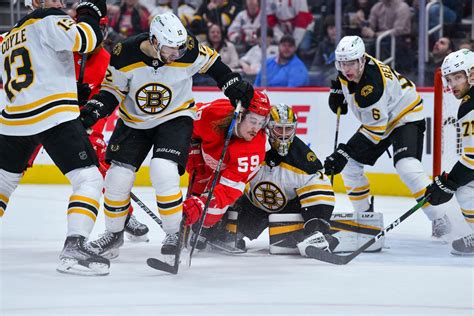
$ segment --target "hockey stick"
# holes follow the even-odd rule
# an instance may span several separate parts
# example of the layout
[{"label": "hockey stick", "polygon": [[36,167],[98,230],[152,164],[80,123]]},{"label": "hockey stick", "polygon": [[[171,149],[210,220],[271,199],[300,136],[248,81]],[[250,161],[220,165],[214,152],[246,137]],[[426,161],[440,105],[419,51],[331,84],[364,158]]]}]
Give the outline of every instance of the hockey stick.
[{"label": "hockey stick", "polygon": [[78,81],[76,81],[80,84],[82,84],[84,80],[84,76],[86,63],[87,59],[87,54],[85,53],[81,55],[81,62],[80,69],[78,77]]},{"label": "hockey stick", "polygon": [[[332,152],[335,152],[337,148],[338,136],[339,132],[340,120],[342,108],[339,106],[338,105],[336,116],[337,114],[336,121],[336,127],[335,136],[334,147],[334,151]],[[334,171],[331,171],[331,176],[330,180],[332,186],[333,185],[334,177]]]},{"label": "hockey stick", "polygon": [[414,206],[401,216],[394,221],[378,234],[369,240],[357,250],[347,255],[341,256],[332,253],[312,246],[307,247],[305,251],[307,256],[315,259],[329,263],[340,265],[344,265],[350,262],[382,237],[388,232],[397,226],[416,211],[422,207],[428,200],[429,196],[426,196],[421,200]]},{"label": "hockey stick", "polygon": [[237,100],[237,105],[234,111],[233,115],[232,120],[228,129],[223,148],[221,155],[214,173],[214,177],[210,188],[206,203],[198,226],[199,228],[197,232],[196,237],[193,241],[189,256],[189,267],[191,264],[192,256],[196,247],[199,237],[200,236],[205,219],[212,197],[218,179],[225,155],[227,151],[227,147],[228,147],[237,118],[241,108],[241,102]]},{"label": "hockey stick", "polygon": [[[174,262],[173,266],[161,260],[154,258],[147,258],[147,265],[153,268],[159,270],[173,274],[177,274],[179,269],[180,260],[186,229],[185,223],[186,219],[184,215],[179,225],[178,238],[177,249],[175,255]],[[140,201],[142,208],[159,224],[161,228],[163,228],[161,220],[148,208]],[[195,173],[194,171],[189,182],[186,197],[187,199],[191,193],[191,189],[194,182],[195,177]],[[131,198],[138,204],[136,196]]]}]

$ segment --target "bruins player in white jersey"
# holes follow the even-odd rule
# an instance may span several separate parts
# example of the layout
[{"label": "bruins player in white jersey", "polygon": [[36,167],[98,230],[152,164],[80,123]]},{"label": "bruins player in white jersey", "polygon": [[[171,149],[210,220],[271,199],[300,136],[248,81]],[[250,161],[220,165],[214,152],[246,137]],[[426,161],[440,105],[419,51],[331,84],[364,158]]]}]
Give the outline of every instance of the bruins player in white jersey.
[{"label": "bruins player in white jersey", "polygon": [[[474,80],[467,79],[474,74],[474,53],[465,48],[460,50],[449,54],[444,60],[441,69],[444,83],[449,87],[456,98],[462,100],[458,112],[458,121],[459,125],[462,129],[462,154],[459,160],[453,167],[449,173],[445,172],[435,178],[432,184],[427,188],[426,193],[431,204],[436,205],[448,202],[452,197],[455,194],[465,220],[474,231],[474,85]],[[474,255],[474,232],[464,237],[453,241],[451,253],[455,255]]]},{"label": "bruins player in white jersey", "polygon": [[[335,198],[333,190],[328,178],[323,172],[323,167],[316,155],[303,141],[296,136],[297,118],[291,107],[285,104],[273,105],[270,115],[270,120],[267,127],[271,148],[266,154],[264,164],[248,184],[244,194],[231,208],[228,213],[228,220],[220,224],[218,229],[223,229],[225,225],[227,230],[237,234],[237,247],[244,248],[245,244],[242,238],[256,239],[269,225],[269,217],[273,214],[282,214],[281,219],[277,224],[277,229],[270,228],[271,253],[281,253],[279,249],[293,248],[297,246],[301,255],[306,256],[305,250],[308,245],[315,246],[330,251],[337,246],[339,240],[329,234],[330,230],[329,221],[334,210]],[[302,228],[295,222],[295,214],[301,214],[304,224]],[[215,232],[211,238],[223,238],[222,231]]]},{"label": "bruins player in white jersey", "polygon": [[[431,182],[421,163],[425,125],[425,119],[422,113],[423,103],[412,82],[391,68],[365,53],[365,45],[359,36],[345,36],[336,46],[336,67],[339,72],[336,80],[332,84],[329,101],[330,108],[335,113],[341,107],[341,114],[346,114],[349,106],[355,117],[361,122],[361,126],[346,144],[339,144],[337,150],[326,158],[324,165],[326,174],[337,174],[341,172],[348,195],[356,212],[362,212],[373,209],[369,200],[370,190],[368,180],[364,173],[364,165],[374,165],[378,158],[391,146],[393,147],[393,162],[398,174],[417,200],[422,200],[427,185]],[[451,227],[444,207],[427,204],[422,208],[432,223],[432,234],[436,239],[448,233]]]},{"label": "bruins player in white jersey", "polygon": [[68,226],[66,239],[57,270],[64,273],[94,275],[105,275],[109,273],[109,260],[95,254],[85,242],[91,231],[96,220],[103,183],[101,175],[97,167],[97,158],[83,126],[78,118],[79,114],[76,85],[73,52],[89,53],[102,42],[102,35],[99,25],[99,19],[107,13],[105,0],[87,0],[80,3],[77,10],[78,14],[77,24],[65,13],[61,10],[62,2],[57,0],[34,0],[25,2],[35,9],[16,24],[6,35],[1,44],[0,60],[3,70],[2,75],[6,97],[6,104],[0,116],[0,216],[4,215],[10,197],[17,186],[32,154],[38,145],[42,144],[55,163],[72,184],[73,192],[69,199],[67,214]]},{"label": "bruins player in white jersey", "polygon": [[223,90],[225,95],[235,104],[237,100],[241,100],[242,106],[246,108],[253,96],[253,87],[230,70],[221,60],[217,52],[199,43],[186,29],[175,15],[171,13],[154,16],[150,26],[150,31],[130,38],[116,45],[113,51],[109,67],[100,92],[89,101],[81,112],[81,116],[86,127],[94,123],[96,119],[109,115],[119,103],[120,116],[107,149],[106,160],[112,164],[105,177],[105,206],[106,232],[97,240],[91,243],[99,252],[111,258],[118,256],[119,247],[123,244],[123,231],[128,207],[130,203],[130,194],[136,174],[151,148],[150,176],[156,195],[157,207],[163,221],[163,229],[167,233],[160,252],[169,255],[176,253],[179,227],[182,216],[182,195],[179,182],[179,178],[185,170],[193,126],[193,120],[196,114],[192,89],[192,76],[198,72],[210,75]]}]

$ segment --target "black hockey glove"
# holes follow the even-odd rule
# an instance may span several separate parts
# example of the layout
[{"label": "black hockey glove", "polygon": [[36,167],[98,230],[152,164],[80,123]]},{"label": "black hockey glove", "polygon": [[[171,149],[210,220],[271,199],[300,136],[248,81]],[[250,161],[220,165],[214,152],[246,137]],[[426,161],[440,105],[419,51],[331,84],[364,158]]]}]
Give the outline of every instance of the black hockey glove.
[{"label": "black hockey glove", "polygon": [[440,175],[435,177],[433,181],[426,189],[425,193],[425,197],[428,197],[428,202],[432,205],[437,205],[445,203],[449,201],[452,197],[459,186],[453,181],[449,179],[449,173],[444,172]]},{"label": "black hockey glove", "polygon": [[326,158],[324,164],[325,174],[328,175],[335,175],[340,173],[344,168],[347,163],[348,159],[350,158],[349,154],[347,152],[347,146],[344,144],[339,144],[339,145],[335,152]]},{"label": "black hockey glove", "polygon": [[105,109],[105,107],[103,103],[97,100],[93,99],[91,99],[84,105],[80,111],[80,118],[83,125],[86,129],[94,125],[100,118],[108,116],[103,113]]},{"label": "black hockey glove", "polygon": [[84,106],[89,99],[90,93],[91,93],[91,89],[87,83],[77,83],[78,103],[80,107]]},{"label": "black hockey glove", "polygon": [[87,15],[91,16],[97,19],[97,21],[99,20],[107,15],[107,7],[106,0],[82,0],[78,5],[76,8],[77,16],[78,17],[82,16]]},{"label": "black hockey glove", "polygon": [[241,78],[240,74],[236,73],[230,73],[224,77],[222,81],[217,84],[222,90],[227,98],[231,101],[232,104],[235,108],[237,105],[237,101],[240,100],[243,108],[247,109],[249,107],[251,99],[253,98],[254,92],[253,86],[247,81]]},{"label": "black hockey glove", "polygon": [[329,104],[330,109],[335,113],[337,113],[337,108],[340,107],[341,109],[341,113],[342,115],[347,114],[348,110],[348,106],[343,93],[342,88],[340,81],[337,79],[331,81],[331,86],[329,98],[328,102]]}]

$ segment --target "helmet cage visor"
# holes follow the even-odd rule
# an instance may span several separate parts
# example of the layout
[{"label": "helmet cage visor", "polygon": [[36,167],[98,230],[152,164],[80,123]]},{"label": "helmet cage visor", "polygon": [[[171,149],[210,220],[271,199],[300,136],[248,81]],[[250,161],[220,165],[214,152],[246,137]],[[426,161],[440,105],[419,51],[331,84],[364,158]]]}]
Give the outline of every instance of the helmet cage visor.
[{"label": "helmet cage visor", "polygon": [[292,123],[278,123],[271,121],[268,127],[271,145],[281,156],[287,156],[289,148],[296,134],[296,122]]}]

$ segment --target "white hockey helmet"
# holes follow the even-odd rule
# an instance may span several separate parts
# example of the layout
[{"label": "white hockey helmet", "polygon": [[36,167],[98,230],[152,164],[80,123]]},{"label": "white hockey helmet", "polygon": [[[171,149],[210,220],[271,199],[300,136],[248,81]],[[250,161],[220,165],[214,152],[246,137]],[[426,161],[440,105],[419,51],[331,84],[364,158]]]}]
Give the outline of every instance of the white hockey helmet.
[{"label": "white hockey helmet", "polygon": [[[446,87],[447,85],[445,76],[457,72],[464,71],[467,77],[470,78],[470,74],[471,70],[474,66],[474,53],[467,49],[460,49],[460,50],[453,52],[446,56],[442,64],[441,69],[443,82]],[[472,85],[474,83],[468,82]]]},{"label": "white hockey helmet", "polygon": [[[177,16],[170,12],[166,12],[166,13],[155,16],[152,20],[150,25],[150,29],[149,38],[152,45],[157,51],[160,59],[160,52],[164,45],[173,48],[179,48],[179,58],[185,54],[186,50],[187,33],[186,29],[180,20]],[[158,43],[157,47],[152,43],[155,37]]]},{"label": "white hockey helmet", "polygon": [[336,60],[336,69],[340,71],[341,69],[339,62],[358,60],[363,66],[363,60],[365,53],[365,45],[361,37],[357,36],[346,36],[341,39],[336,48],[335,54]]}]

